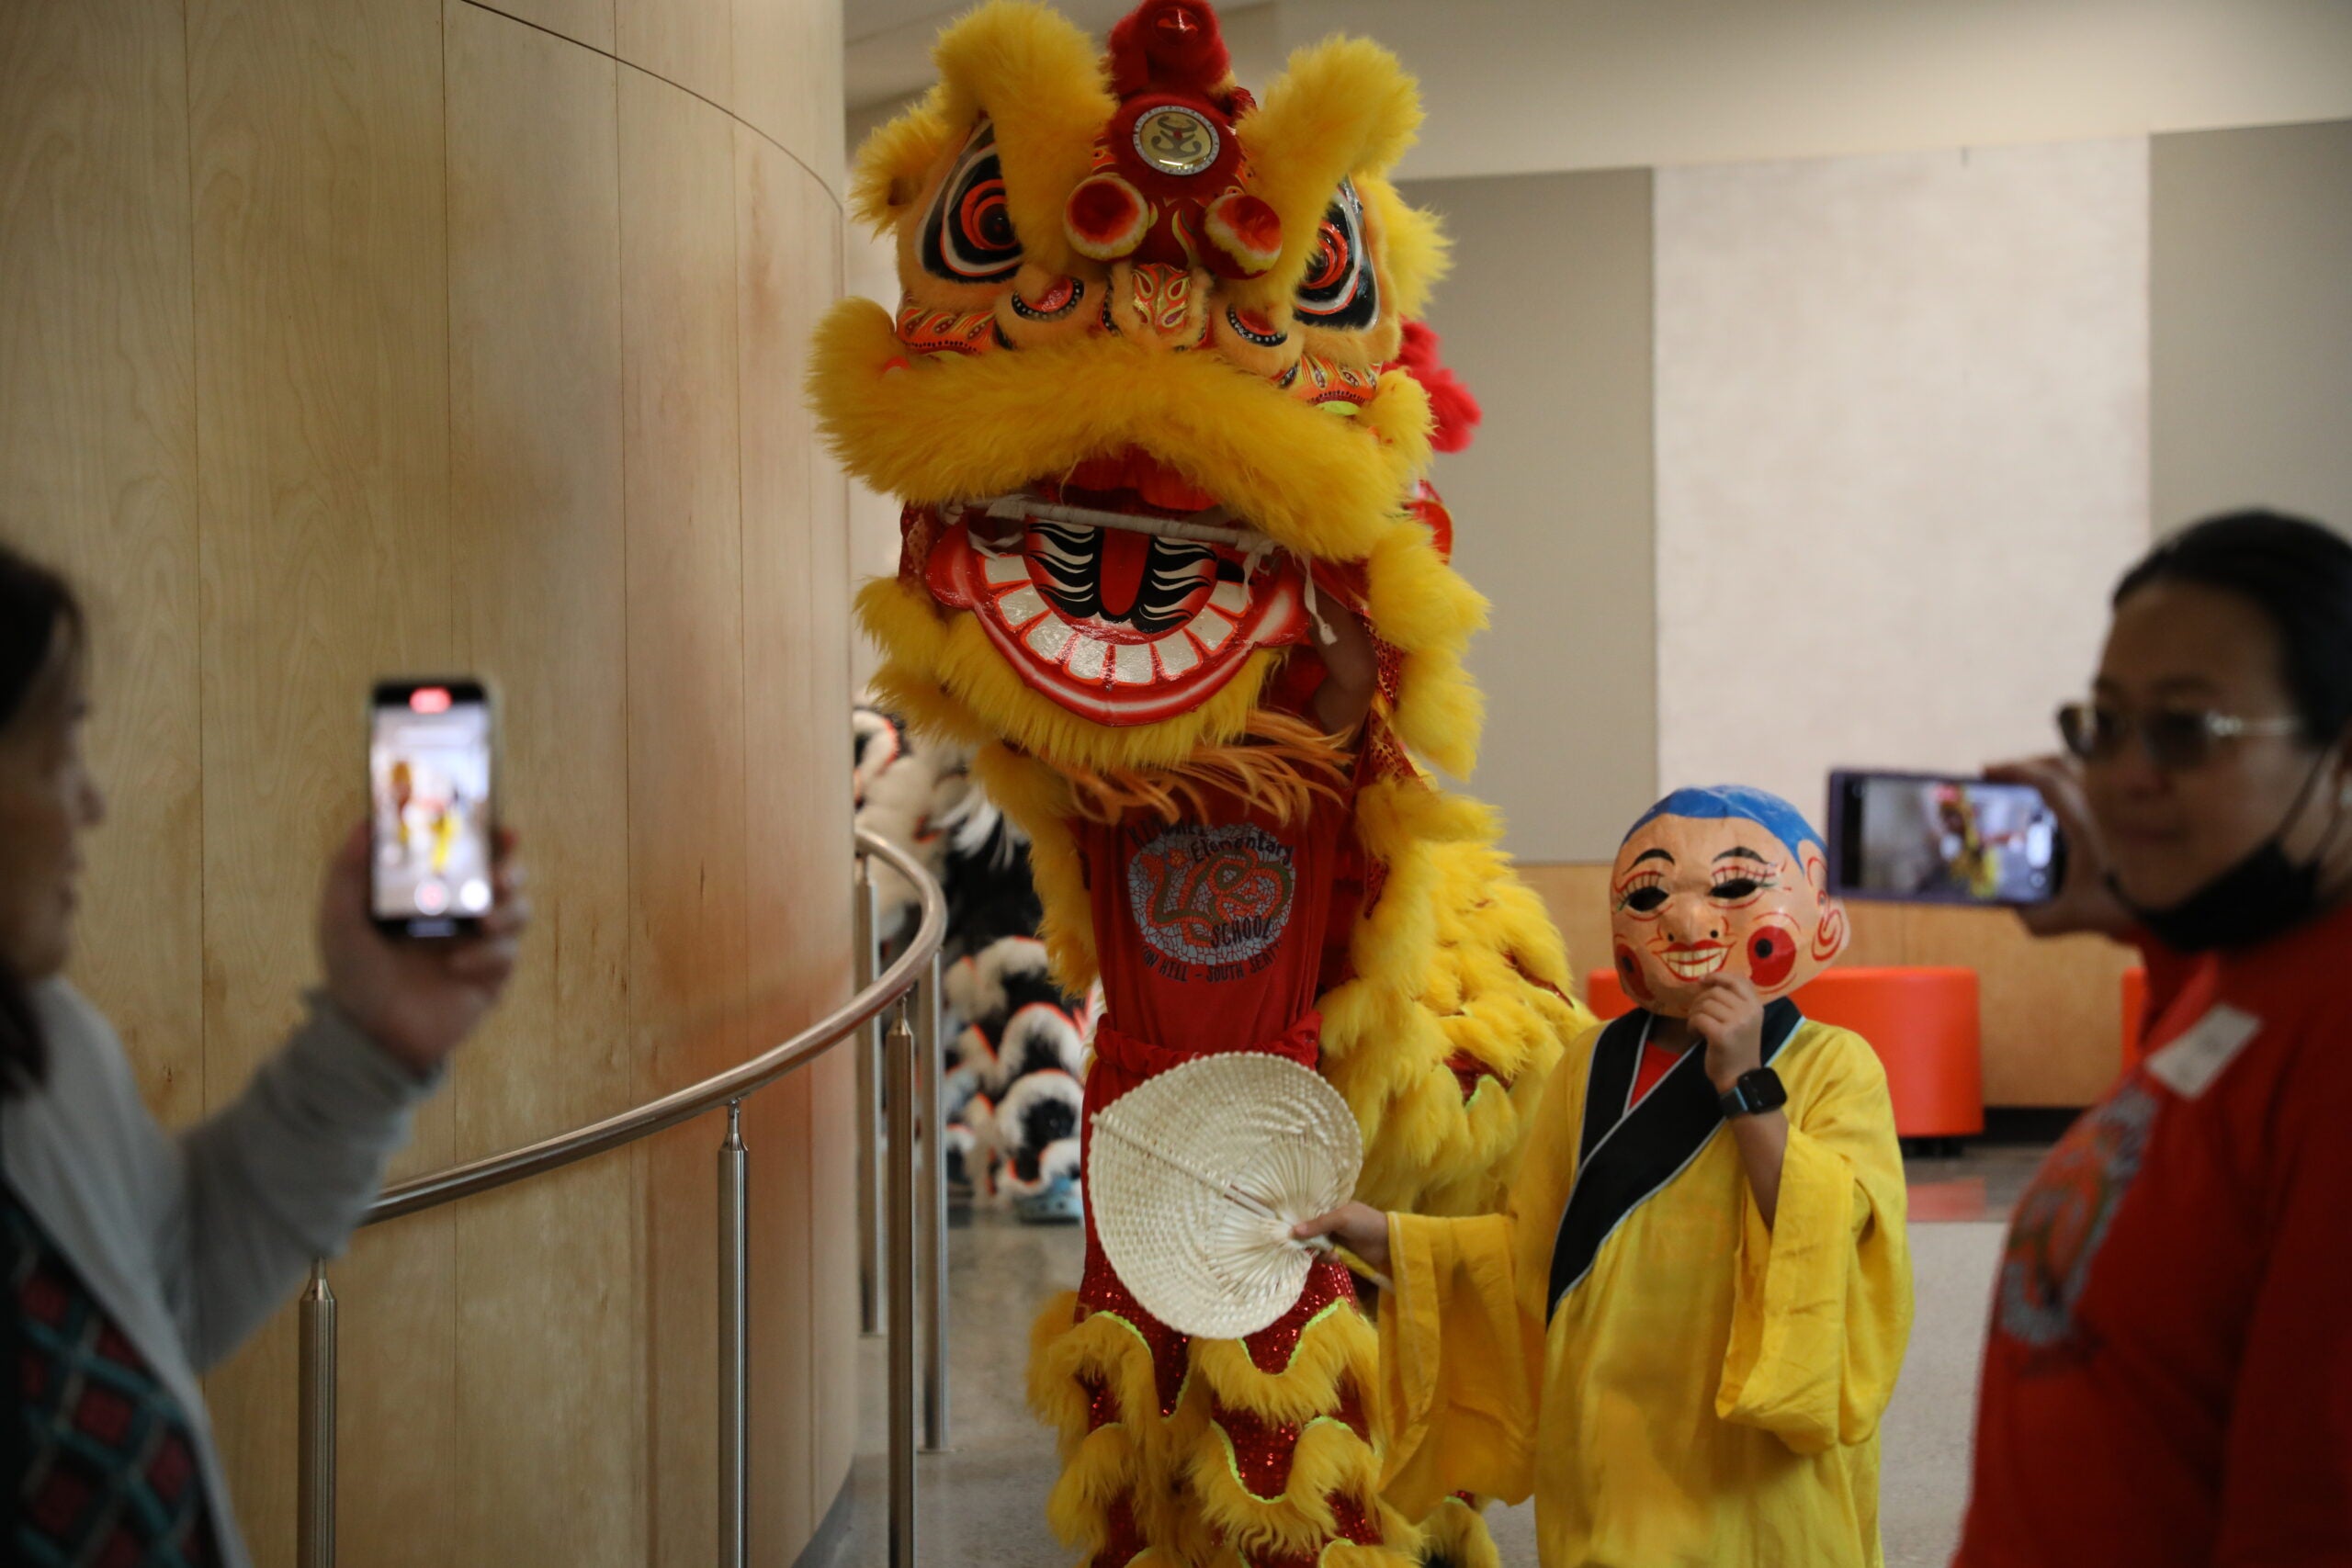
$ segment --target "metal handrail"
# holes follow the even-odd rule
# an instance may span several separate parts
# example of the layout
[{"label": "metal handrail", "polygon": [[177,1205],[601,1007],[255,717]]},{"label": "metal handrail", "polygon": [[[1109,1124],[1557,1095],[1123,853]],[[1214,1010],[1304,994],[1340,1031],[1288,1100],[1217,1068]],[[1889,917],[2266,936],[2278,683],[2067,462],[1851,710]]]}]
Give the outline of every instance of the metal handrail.
[{"label": "metal handrail", "polygon": [[945,936],[946,908],[944,892],[921,863],[900,848],[866,829],[855,831],[860,852],[879,857],[906,877],[921,896],[922,922],[906,950],[877,978],[829,1015],[748,1062],[602,1121],[523,1146],[408,1180],[385,1190],[361,1223],[377,1224],[456,1201],[578,1161],[684,1122],[741,1099],[798,1067],[875,1020],[910,988],[939,952]]},{"label": "metal handrail", "polygon": [[[861,979],[875,967],[872,859],[886,861],[917,890],[922,913],[918,928],[898,958],[833,1012],[748,1062],[585,1127],[401,1183],[382,1193],[360,1223],[378,1224],[525,1179],[625,1145],[724,1107],[729,1120],[718,1159],[720,1399],[720,1568],[745,1568],[748,1558],[749,1421],[748,1189],[740,1117],[741,1100],[854,1035],[868,1041],[884,1058],[878,1072],[861,1072],[862,1162],[870,1170],[881,1163],[877,1116],[886,1084],[889,1101],[888,1249],[879,1247],[880,1215],[867,1212],[869,1268],[888,1263],[889,1418],[888,1559],[892,1568],[912,1568],[916,1560],[915,1112],[920,1079],[931,1178],[924,1217],[929,1331],[925,1338],[926,1450],[944,1447],[945,1139],[941,1112],[940,953],[946,934],[947,902],[938,884],[913,856],[876,835],[858,829],[857,964]],[[300,1568],[333,1568],[335,1554],[336,1301],[320,1260],[300,1300],[298,1551]],[[897,1015],[888,1031],[866,1032],[890,1009]],[[868,1303],[881,1292],[869,1274]]]}]

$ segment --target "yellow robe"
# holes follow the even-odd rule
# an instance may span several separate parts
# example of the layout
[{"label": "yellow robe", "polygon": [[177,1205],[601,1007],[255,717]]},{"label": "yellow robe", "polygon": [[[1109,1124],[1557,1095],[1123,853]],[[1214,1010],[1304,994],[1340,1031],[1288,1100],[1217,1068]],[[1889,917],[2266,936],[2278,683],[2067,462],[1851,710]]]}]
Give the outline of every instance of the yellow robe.
[{"label": "yellow robe", "polygon": [[[1399,1214],[1391,1221],[1392,1278],[1380,1323],[1388,1501],[1416,1517],[1436,1498],[1461,1490],[1519,1502],[1533,1492],[1543,1568],[1666,1568],[1668,1564],[1828,1568],[1880,1564],[1878,1428],[1905,1348],[1913,1312],[1904,1174],[1883,1069],[1864,1040],[1774,1004],[1766,1036],[1789,1096],[1790,1132],[1774,1226],[1768,1229],[1749,1192],[1735,1137],[1697,1101],[1712,1094],[1695,1052],[1620,1119],[1641,1021],[1603,1047],[1604,1028],[1585,1033],[1554,1072],[1504,1213],[1453,1221]],[[1577,1246],[1562,1228],[1586,1140],[1607,1131],[1589,1160],[1600,1212],[1583,1197]],[[1609,1101],[1587,1125],[1587,1100]],[[1555,1239],[1567,1261],[1555,1280]]]}]

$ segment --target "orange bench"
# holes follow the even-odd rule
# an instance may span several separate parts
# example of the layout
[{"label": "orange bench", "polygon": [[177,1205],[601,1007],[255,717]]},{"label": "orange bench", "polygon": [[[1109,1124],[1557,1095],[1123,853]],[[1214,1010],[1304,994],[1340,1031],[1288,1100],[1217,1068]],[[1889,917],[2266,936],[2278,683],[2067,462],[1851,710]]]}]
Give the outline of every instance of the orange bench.
[{"label": "orange bench", "polygon": [[[1871,1043],[1886,1072],[1899,1137],[1941,1144],[1984,1132],[1978,976],[1969,967],[1833,967],[1799,989],[1791,998],[1808,1018],[1850,1030]],[[1619,1017],[1631,1007],[1612,970],[1597,970],[1589,978],[1589,1004],[1603,1019]]]}]

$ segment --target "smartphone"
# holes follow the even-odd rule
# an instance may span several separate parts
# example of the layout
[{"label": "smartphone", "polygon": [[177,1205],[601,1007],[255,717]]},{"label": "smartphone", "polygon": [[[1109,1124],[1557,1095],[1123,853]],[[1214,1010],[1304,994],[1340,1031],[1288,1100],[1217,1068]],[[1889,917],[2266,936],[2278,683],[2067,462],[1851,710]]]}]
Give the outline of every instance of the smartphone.
[{"label": "smartphone", "polygon": [[492,907],[495,830],[493,731],[489,692],[478,679],[382,680],[372,688],[369,747],[371,846],[370,913],[379,928],[394,936],[422,939],[471,935]]},{"label": "smartphone", "polygon": [[2053,897],[2064,875],[2066,845],[2056,817],[2038,790],[2029,785],[1950,776],[1853,770],[1834,772],[1829,778],[1829,851],[1831,888],[1841,895],[1867,899],[1964,905],[2023,905]]}]

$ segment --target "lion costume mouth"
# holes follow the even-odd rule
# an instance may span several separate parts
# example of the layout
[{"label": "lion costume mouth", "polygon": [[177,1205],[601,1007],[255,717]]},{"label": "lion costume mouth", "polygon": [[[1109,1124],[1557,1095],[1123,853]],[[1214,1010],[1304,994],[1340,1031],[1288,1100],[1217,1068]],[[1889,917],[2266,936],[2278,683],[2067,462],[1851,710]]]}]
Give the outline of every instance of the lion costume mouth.
[{"label": "lion costume mouth", "polygon": [[1196,707],[1234,678],[1255,649],[1305,642],[1309,620],[1300,569],[1267,541],[1227,521],[1215,499],[1140,450],[1131,448],[990,502],[952,505],[940,512],[944,528],[924,563],[927,586],[941,606],[972,612],[996,649],[1036,689],[1073,714],[1111,727],[1153,723]]}]

